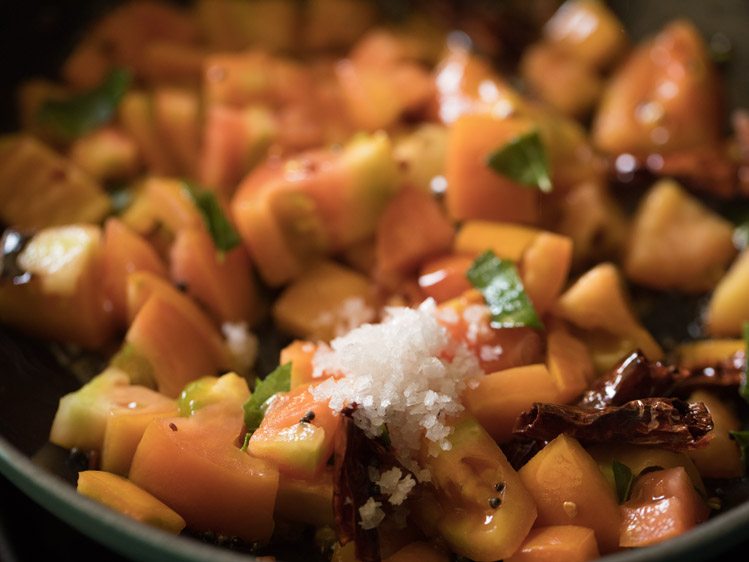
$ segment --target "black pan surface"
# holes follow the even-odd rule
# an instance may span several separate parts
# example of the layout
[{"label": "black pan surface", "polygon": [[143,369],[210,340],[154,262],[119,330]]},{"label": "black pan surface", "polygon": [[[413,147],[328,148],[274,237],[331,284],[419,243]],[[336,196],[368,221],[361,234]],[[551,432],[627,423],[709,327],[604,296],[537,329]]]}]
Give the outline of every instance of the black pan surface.
[{"label": "black pan surface", "polygon": [[[71,484],[74,473],[67,464],[67,453],[47,443],[47,436],[59,397],[81,384],[59,361],[61,349],[52,350],[45,344],[0,327],[0,472],[33,500],[75,528],[132,560],[175,561],[192,562],[211,559],[220,562],[236,562],[250,558],[203,544],[187,537],[174,537],[131,521],[76,494]],[[117,2],[113,0],[77,1],[37,0],[0,4],[0,108],[0,131],[12,130],[15,124],[14,87],[21,79],[39,74],[52,76],[84,26]],[[749,3],[744,0],[611,0],[610,4],[620,16],[634,39],[642,38],[676,17],[687,17],[697,24],[708,40],[731,46],[731,57],[724,67],[729,107],[749,106]],[[738,505],[685,535],[653,548],[617,554],[604,559],[611,562],[679,561],[727,559],[721,553],[749,538],[749,502]],[[694,317],[701,303],[673,295],[642,293],[646,309],[645,321],[657,335],[678,341],[687,338],[687,322]],[[736,501],[749,496],[740,485],[733,494]],[[0,560],[4,559],[4,544],[0,536]],[[0,504],[0,519],[9,517]]]}]

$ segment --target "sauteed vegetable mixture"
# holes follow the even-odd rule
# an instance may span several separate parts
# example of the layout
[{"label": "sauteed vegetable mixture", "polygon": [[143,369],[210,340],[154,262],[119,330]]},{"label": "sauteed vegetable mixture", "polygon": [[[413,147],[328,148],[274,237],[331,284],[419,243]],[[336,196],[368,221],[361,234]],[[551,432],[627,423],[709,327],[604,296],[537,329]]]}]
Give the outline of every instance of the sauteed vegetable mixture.
[{"label": "sauteed vegetable mixture", "polygon": [[[582,561],[679,536],[723,508],[722,484],[745,475],[749,301],[749,222],[732,222],[749,194],[749,114],[738,110],[725,130],[720,77],[705,40],[689,21],[675,21],[641,44],[631,45],[615,15],[599,1],[536,2],[516,21],[512,12],[459,11],[447,1],[415,13],[381,14],[379,4],[362,0],[200,0],[189,9],[141,0],[125,4],[97,21],[66,59],[59,80],[32,79],[19,90],[21,130],[0,140],[0,220],[4,223],[0,318],[9,327],[104,356],[107,368],[60,401],[49,440],[87,461],[77,480],[77,491],[144,523],[259,555],[339,561]],[[674,338],[655,338],[643,320],[653,299],[668,294],[700,299],[699,313]],[[273,372],[256,368],[258,350],[272,349],[281,340]]]}]

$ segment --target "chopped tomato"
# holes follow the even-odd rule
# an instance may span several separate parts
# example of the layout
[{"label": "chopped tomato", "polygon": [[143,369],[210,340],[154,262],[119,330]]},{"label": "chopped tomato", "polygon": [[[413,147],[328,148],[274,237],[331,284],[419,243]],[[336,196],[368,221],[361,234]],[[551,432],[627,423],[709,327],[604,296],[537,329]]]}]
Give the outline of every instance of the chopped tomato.
[{"label": "chopped tomato", "polygon": [[710,510],[695,490],[691,480],[682,466],[648,473],[638,478],[633,486],[631,499],[621,507],[622,521],[620,533],[620,547],[638,547],[652,545],[682,534],[707,518]]}]

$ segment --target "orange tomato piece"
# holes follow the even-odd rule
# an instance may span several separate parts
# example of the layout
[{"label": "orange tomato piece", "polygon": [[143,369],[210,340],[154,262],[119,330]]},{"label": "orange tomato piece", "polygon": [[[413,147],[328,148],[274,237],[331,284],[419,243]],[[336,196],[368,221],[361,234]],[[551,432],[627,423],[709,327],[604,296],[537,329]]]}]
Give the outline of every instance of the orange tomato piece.
[{"label": "orange tomato piece", "polygon": [[128,317],[127,308],[127,278],[129,274],[138,271],[148,271],[160,277],[165,278],[167,274],[166,267],[157,253],[150,244],[118,219],[113,217],[107,220],[104,229],[103,276],[104,291],[112,306],[113,318],[119,326],[126,326]]},{"label": "orange tomato piece", "polygon": [[79,473],[77,484],[77,492],[94,500],[137,521],[177,534],[185,527],[184,519],[162,502],[132,482],[123,477],[108,472],[95,470],[86,470]]},{"label": "orange tomato piece", "polygon": [[326,401],[316,401],[311,391],[311,385],[296,388],[288,393],[277,395],[269,406],[259,428],[254,432],[250,440],[248,449],[252,455],[274,462],[284,474],[300,477],[312,477],[322,469],[332,454],[335,436],[341,421],[340,415],[332,410]]},{"label": "orange tomato piece", "polygon": [[524,542],[516,553],[506,560],[509,562],[555,562],[559,561],[570,562],[586,562],[600,558],[594,531],[589,528],[572,525],[556,525],[532,529]]},{"label": "orange tomato piece", "polygon": [[720,99],[715,69],[700,33],[692,23],[682,19],[671,23],[652,39],[639,46],[609,81],[593,125],[593,140],[598,149],[611,154],[630,153],[637,155],[655,152],[660,153],[720,143]]},{"label": "orange tomato piece", "polygon": [[600,549],[604,553],[613,552],[619,545],[619,531],[620,517],[619,508],[613,489],[600,470],[597,463],[574,438],[562,434],[553,440],[520,469],[519,474],[523,483],[536,501],[538,512],[537,524],[541,526],[560,525],[577,525],[593,529]]},{"label": "orange tomato piece", "polygon": [[511,368],[543,361],[543,341],[538,332],[530,328],[507,328],[495,329],[491,327],[489,312],[479,291],[470,290],[460,297],[444,303],[439,317],[441,322],[454,338],[466,344],[475,354],[483,371],[488,373]]},{"label": "orange tomato piece", "polygon": [[631,499],[621,507],[622,519],[619,546],[624,547],[640,547],[658,543],[681,534],[707,518],[710,510],[697,493],[686,471],[682,466],[645,474],[637,479],[632,489]]},{"label": "orange tomato piece", "polygon": [[520,265],[522,281],[526,292],[530,298],[539,316],[544,315],[552,306],[559,296],[566,283],[571,266],[573,250],[573,244],[570,238],[547,232],[540,232],[524,253]]},{"label": "orange tomato piece", "polygon": [[159,391],[167,396],[176,397],[186,384],[202,376],[211,375],[228,368],[230,364],[227,352],[216,330],[207,338],[199,325],[194,324],[174,301],[157,294],[150,297],[139,311],[128,331],[125,340],[137,354],[148,362]]},{"label": "orange tomato piece", "polygon": [[290,387],[293,391],[296,388],[313,382],[313,358],[318,348],[314,343],[301,340],[295,340],[281,351],[279,364],[284,365],[291,362],[291,378]]},{"label": "orange tomato piece", "polygon": [[445,176],[447,180],[446,206],[450,216],[457,220],[480,219],[535,224],[539,219],[540,194],[538,190],[522,186],[490,169],[485,161],[491,153],[516,137],[528,132],[533,126],[529,120],[514,118],[498,118],[489,113],[465,115],[456,121],[452,127],[449,140],[445,166]]},{"label": "orange tomato piece", "polygon": [[212,415],[206,412],[186,418],[166,418],[156,420],[148,426],[136,451],[130,472],[131,480],[182,515],[190,528],[199,531],[211,531],[229,536],[236,536],[248,542],[269,540],[274,527],[273,514],[279,480],[278,471],[271,465],[240,450],[235,442],[243,427],[240,416]]},{"label": "orange tomato piece", "polygon": [[554,381],[546,366],[542,364],[535,364],[493,372],[481,378],[478,387],[465,391],[463,398],[466,408],[495,440],[501,443],[510,440],[516,419],[520,413],[530,408],[534,402],[557,403],[559,394]]},{"label": "orange tomato piece", "polygon": [[171,250],[170,274],[175,283],[184,283],[187,288],[187,293],[204,306],[218,322],[236,322],[245,321],[251,323],[257,320],[261,313],[259,297],[253,278],[249,258],[243,247],[238,247],[224,253],[219,253],[208,233],[203,228],[193,228],[179,230]]},{"label": "orange tomato piece", "polygon": [[418,280],[418,284],[422,291],[429,297],[434,298],[438,304],[458,297],[472,288],[466,274],[474,260],[471,256],[450,254],[452,255],[442,256],[429,261],[422,266]]},{"label": "orange tomato piece", "polygon": [[451,247],[454,235],[453,227],[436,202],[430,195],[419,189],[407,187],[403,189],[391,200],[378,221],[376,232],[377,275],[384,278],[406,274],[418,267],[425,259],[446,251]]}]

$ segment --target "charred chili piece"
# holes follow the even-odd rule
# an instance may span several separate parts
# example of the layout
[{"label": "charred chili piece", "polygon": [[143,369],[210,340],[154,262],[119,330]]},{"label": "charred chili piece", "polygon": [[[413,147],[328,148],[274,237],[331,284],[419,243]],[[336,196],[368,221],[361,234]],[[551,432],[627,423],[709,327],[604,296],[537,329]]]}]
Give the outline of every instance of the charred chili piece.
[{"label": "charred chili piece", "polygon": [[358,509],[368,501],[370,484],[368,470],[369,460],[374,456],[370,440],[355,424],[351,416],[352,411],[343,411],[342,416],[342,426],[336,435],[335,450],[333,508],[336,522],[338,540],[343,545],[355,540],[357,558],[363,562],[380,562],[381,556],[377,529],[364,530],[361,526],[361,518]]},{"label": "charred chili piece", "polygon": [[687,370],[663,363],[649,361],[639,349],[629,355],[612,371],[598,379],[590,389],[583,394],[577,406],[597,409],[624,404],[633,400],[674,395],[686,395],[696,388],[739,386],[746,363],[744,351],[739,351],[730,358],[714,365]]},{"label": "charred chili piece", "polygon": [[501,448],[507,459],[510,463],[514,470],[518,470],[524,466],[529,460],[547,444],[547,441],[532,439],[515,435],[510,440],[505,443],[501,444]]},{"label": "charred chili piece", "polygon": [[[361,429],[356,426],[352,417],[356,407],[346,408],[342,413],[342,427],[336,435],[333,483],[333,507],[336,523],[338,540],[343,545],[353,540],[356,546],[356,558],[363,562],[380,562],[381,558],[377,528],[366,530],[362,528],[359,510],[371,496],[381,501],[379,487],[370,481],[369,467],[374,466],[383,471],[396,467],[406,473],[411,473],[398,462],[390,449],[383,444],[381,439],[370,439]],[[387,502],[383,502],[383,509],[387,510]]]},{"label": "charred chili piece", "polygon": [[578,403],[579,407],[600,409],[612,406],[619,406],[631,401],[639,399],[669,395],[674,386],[689,376],[689,373],[659,362],[650,362],[641,351],[637,350],[621,361],[619,365],[607,374],[599,378],[589,390],[585,392]]},{"label": "charred chili piece", "polygon": [[679,392],[688,392],[696,388],[715,387],[719,388],[724,387],[739,387],[743,374],[746,368],[746,357],[744,351],[737,351],[733,356],[714,365],[692,369],[688,376],[680,381],[675,390]]},{"label": "charred chili piece", "polygon": [[382,508],[387,514],[388,504],[380,495],[379,486],[370,481],[369,467],[377,467],[380,472],[396,467],[406,474],[414,475],[398,461],[389,446],[384,444],[382,439],[371,439],[355,424],[352,416],[356,409],[355,405],[342,411],[342,426],[336,436],[334,462],[333,489],[333,506],[338,541],[343,545],[353,540],[356,546],[356,559],[365,562],[381,562],[378,529],[362,529],[359,510],[371,496],[383,503]]},{"label": "charred chili piece", "polygon": [[713,429],[713,421],[705,405],[701,403],[688,403],[682,400],[665,398],[651,398],[631,401],[621,406],[596,409],[554,404],[537,403],[518,417],[514,430],[515,435],[540,440],[551,440],[564,432],[584,443],[598,443],[613,442],[655,446],[677,451],[683,451],[698,448],[707,444],[712,436],[707,435]]}]

